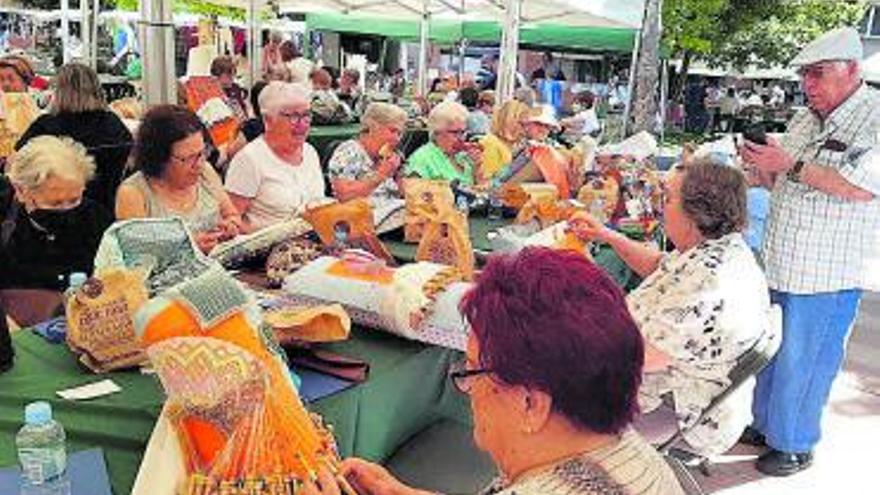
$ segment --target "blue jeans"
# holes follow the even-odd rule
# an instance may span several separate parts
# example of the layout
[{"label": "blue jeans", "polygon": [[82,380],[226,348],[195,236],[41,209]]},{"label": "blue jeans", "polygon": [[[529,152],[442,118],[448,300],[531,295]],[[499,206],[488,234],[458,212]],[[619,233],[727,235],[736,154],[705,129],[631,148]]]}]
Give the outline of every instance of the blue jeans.
[{"label": "blue jeans", "polygon": [[779,304],[783,312],[783,332],[781,346],[773,361],[758,375],[753,404],[753,427],[765,435],[769,446],[782,452],[795,453],[811,451],[820,439],[820,427],[822,411],[827,401],[832,383],[841,366],[844,357],[846,341],[856,315],[862,294],[860,290],[847,290],[830,293],[802,295],[771,291],[771,298],[774,304]]}]

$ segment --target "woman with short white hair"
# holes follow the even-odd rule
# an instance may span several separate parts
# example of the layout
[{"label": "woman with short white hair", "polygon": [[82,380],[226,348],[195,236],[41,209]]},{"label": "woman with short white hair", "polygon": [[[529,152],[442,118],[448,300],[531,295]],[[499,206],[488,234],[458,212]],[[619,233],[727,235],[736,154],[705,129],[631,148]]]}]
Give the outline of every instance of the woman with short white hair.
[{"label": "woman with short white hair", "polygon": [[83,196],[86,185],[95,173],[94,160],[88,156],[84,147],[69,138],[42,136],[33,139],[11,157],[5,180],[0,178],[0,212],[2,219],[0,230],[0,288],[33,288],[61,290],[67,286],[68,275],[75,272],[91,273],[95,253],[104,231],[112,222],[111,214],[97,203]]},{"label": "woman with short white hair", "polygon": [[336,148],[329,162],[328,172],[335,197],[341,201],[347,201],[355,198],[368,197],[375,208],[388,200],[402,197],[397,174],[402,161],[401,157],[396,151],[405,130],[407,115],[405,111],[396,105],[385,103],[372,103],[366,109],[361,119],[361,131],[359,137],[344,142]]},{"label": "woman with short white hair", "polygon": [[472,185],[478,182],[477,178],[479,166],[482,160],[482,152],[479,146],[466,141],[468,110],[458,102],[447,101],[439,104],[429,113],[428,125],[431,136],[430,141],[418,149],[409,158],[405,169],[406,175],[435,180],[457,181],[465,185]]},{"label": "woman with short white hair", "polygon": [[308,203],[324,197],[324,182],[318,153],[306,140],[311,126],[310,91],[301,84],[273,81],[264,88],[259,97],[259,103],[263,117],[265,133],[250,143],[238,153],[229,165],[225,186],[237,210],[243,214],[245,231],[254,231],[288,219],[304,209]]}]

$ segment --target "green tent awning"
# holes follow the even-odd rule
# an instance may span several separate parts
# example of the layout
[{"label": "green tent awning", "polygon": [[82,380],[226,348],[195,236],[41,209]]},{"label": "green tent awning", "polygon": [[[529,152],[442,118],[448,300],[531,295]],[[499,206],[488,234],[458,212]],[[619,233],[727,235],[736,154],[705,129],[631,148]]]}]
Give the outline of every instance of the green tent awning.
[{"label": "green tent awning", "polygon": [[[525,24],[520,27],[520,44],[547,47],[566,47],[575,50],[628,53],[632,51],[637,30],[616,28],[571,26],[552,24]],[[419,37],[419,25],[418,21],[400,20],[391,20],[387,18],[339,14],[314,13],[306,15],[306,24],[310,30],[317,30],[376,35],[407,41],[417,41]],[[479,43],[497,43],[501,41],[502,28],[499,23],[492,21],[459,21],[447,19],[433,19],[430,24],[429,39],[435,43],[451,45],[463,39]]]}]

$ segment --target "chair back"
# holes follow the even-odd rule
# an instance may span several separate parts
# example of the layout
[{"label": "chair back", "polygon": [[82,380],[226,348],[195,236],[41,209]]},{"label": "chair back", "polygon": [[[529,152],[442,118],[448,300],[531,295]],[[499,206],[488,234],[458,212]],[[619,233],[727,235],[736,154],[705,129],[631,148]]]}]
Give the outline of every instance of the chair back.
[{"label": "chair back", "polygon": [[730,383],[716,396],[710,402],[690,428],[681,429],[671,438],[657,447],[660,452],[666,454],[673,445],[682,438],[685,433],[695,426],[703,423],[707,417],[715,411],[724,401],[741,387],[746,381],[760,373],[769,363],[778,351],[781,341],[781,309],[775,305],[770,310],[770,323],[767,328],[758,338],[754,345],[739,357],[735,365],[728,374]]}]

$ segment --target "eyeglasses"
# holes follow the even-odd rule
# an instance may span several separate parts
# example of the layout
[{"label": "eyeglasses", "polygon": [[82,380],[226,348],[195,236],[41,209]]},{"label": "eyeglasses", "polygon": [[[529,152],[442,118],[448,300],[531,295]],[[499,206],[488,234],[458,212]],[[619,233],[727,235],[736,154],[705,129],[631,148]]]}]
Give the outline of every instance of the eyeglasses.
[{"label": "eyeglasses", "polygon": [[278,115],[283,118],[293,123],[310,122],[312,118],[311,112],[302,113],[294,112],[279,112]]},{"label": "eyeglasses", "polygon": [[451,366],[448,374],[451,380],[458,391],[465,394],[469,394],[473,387],[473,378],[485,374],[494,372],[488,368],[484,368],[466,369],[466,363],[462,361],[456,363]]},{"label": "eyeglasses", "polygon": [[172,155],[172,158],[185,165],[194,166],[200,164],[208,158],[209,152],[208,148],[204,148],[198,152],[185,156]]},{"label": "eyeglasses", "polygon": [[439,132],[455,136],[460,138],[464,136],[467,132],[467,129],[446,129],[439,131]]}]

